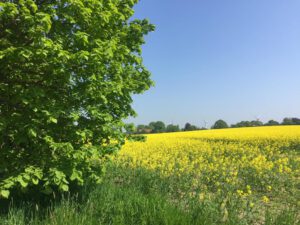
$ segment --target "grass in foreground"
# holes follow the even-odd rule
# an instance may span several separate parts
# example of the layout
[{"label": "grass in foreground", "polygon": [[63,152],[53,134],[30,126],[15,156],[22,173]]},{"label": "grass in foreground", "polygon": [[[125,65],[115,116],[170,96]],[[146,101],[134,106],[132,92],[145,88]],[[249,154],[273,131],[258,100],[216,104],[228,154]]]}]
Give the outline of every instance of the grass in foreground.
[{"label": "grass in foreground", "polygon": [[[165,187],[155,188],[156,184],[164,182],[160,180],[153,180],[153,174],[146,171],[140,171],[135,174],[130,183],[112,183],[107,180],[101,185],[96,187],[90,192],[86,191],[81,197],[83,201],[75,197],[66,197],[45,206],[36,205],[31,202],[24,202],[20,205],[11,207],[8,213],[0,215],[0,225],[25,225],[29,224],[52,225],[89,225],[98,224],[129,225],[144,224],[155,225],[159,224],[182,225],[207,225],[226,224],[231,225],[248,224],[268,224],[288,225],[297,224],[297,213],[296,209],[283,211],[278,214],[267,212],[264,218],[258,223],[253,216],[239,214],[240,210],[241,202],[233,201],[228,204],[225,212],[222,199],[215,199],[212,201],[204,201],[200,203],[192,200],[179,203],[175,203],[170,200],[167,193],[163,193]],[[114,168],[114,172],[121,172],[118,168]],[[127,173],[133,173],[128,170]]]},{"label": "grass in foreground", "polygon": [[[12,206],[8,213],[0,215],[0,225],[25,225],[29,224],[36,225],[40,224],[53,225],[92,225],[101,224],[124,225],[134,225],[138,224],[151,225],[215,225],[219,224],[236,225],[252,224],[281,225],[287,225],[298,224],[296,208],[283,211],[278,214],[267,212],[263,218],[258,221],[255,217],[240,215],[240,207],[242,203],[238,201],[233,201],[227,204],[226,211],[224,207],[223,199],[216,199],[209,201],[198,202],[193,199],[187,199],[186,201],[176,202],[170,201],[165,181],[160,180],[155,174],[143,170],[135,171],[126,170],[126,174],[131,177],[131,182],[111,182],[111,180],[105,180],[103,184],[95,187],[91,190],[85,190],[80,198],[72,197],[64,197],[45,206],[36,205],[31,202],[24,202],[17,206]],[[109,168],[115,173],[125,173],[116,168]]]}]

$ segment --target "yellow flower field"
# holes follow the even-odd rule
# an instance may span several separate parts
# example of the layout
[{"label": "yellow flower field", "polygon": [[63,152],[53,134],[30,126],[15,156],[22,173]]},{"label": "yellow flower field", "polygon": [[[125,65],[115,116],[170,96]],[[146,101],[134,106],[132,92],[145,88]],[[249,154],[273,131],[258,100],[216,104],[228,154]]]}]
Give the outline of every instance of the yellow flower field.
[{"label": "yellow flower field", "polygon": [[300,126],[275,126],[271,127],[240,128],[216,130],[155,134],[147,135],[147,142],[127,142],[116,158],[118,164],[128,168],[143,168],[157,173],[163,178],[176,177],[183,190],[183,196],[193,196],[202,199],[213,195],[231,196],[248,201],[251,207],[256,202],[268,204],[284,201],[299,205],[300,155]]}]

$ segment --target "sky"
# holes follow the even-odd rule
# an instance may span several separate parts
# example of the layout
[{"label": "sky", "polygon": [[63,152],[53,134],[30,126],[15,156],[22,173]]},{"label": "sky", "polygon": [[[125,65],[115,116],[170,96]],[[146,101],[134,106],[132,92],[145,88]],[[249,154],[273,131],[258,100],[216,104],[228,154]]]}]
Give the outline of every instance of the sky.
[{"label": "sky", "polygon": [[281,121],[284,117],[300,117],[300,0],[189,0],[141,0],[135,7],[135,18],[141,19],[146,18],[156,26],[156,30],[145,37],[146,43],[143,47],[143,63],[151,71],[155,86],[141,95],[133,96],[133,107],[139,116],[127,120],[136,124],[147,124],[152,121],[160,120],[168,124],[172,123],[183,126],[187,121],[201,127],[205,125],[210,126],[218,119],[222,119],[231,124],[243,120],[252,120],[259,119],[264,122],[270,119]]}]

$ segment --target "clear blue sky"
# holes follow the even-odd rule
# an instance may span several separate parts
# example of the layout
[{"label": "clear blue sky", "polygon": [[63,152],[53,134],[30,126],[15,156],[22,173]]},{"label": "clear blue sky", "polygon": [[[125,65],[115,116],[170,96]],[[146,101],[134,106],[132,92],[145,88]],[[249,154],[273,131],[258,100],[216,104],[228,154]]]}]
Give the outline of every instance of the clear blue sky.
[{"label": "clear blue sky", "polygon": [[243,120],[253,120],[257,117],[264,121],[271,119],[282,120],[283,117],[290,116],[300,117],[300,0],[217,0],[141,0],[135,8],[135,18],[148,18],[156,27],[156,31],[146,36],[146,43],[143,47],[144,64],[152,73],[152,77],[156,84],[152,89],[141,95],[135,96],[133,106],[139,116],[128,121],[138,124],[146,124],[152,121],[163,120],[166,124],[171,123],[183,125],[187,122],[202,126],[206,120],[209,126],[215,121],[220,118],[232,123]]}]

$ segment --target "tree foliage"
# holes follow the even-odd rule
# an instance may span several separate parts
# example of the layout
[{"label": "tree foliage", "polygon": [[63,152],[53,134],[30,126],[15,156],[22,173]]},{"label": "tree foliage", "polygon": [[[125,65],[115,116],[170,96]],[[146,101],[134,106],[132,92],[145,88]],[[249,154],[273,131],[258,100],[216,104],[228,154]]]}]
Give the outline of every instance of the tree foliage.
[{"label": "tree foliage", "polygon": [[167,132],[179,132],[180,130],[179,125],[169,124],[168,126],[167,124],[166,131]]},{"label": "tree foliage", "polygon": [[228,128],[228,124],[223,120],[219,119],[221,120],[217,120],[212,127],[212,129],[221,129]]},{"label": "tree foliage", "polygon": [[132,94],[142,93],[152,85],[150,74],[142,64],[141,46],[144,42],[143,36],[155,28],[146,20],[129,20],[134,13],[132,8],[137,0],[2,0],[0,4],[0,141],[0,197],[8,197],[10,189],[28,190],[36,186],[39,190],[49,193],[55,190],[68,191],[70,184],[81,185],[88,180],[100,181],[101,155],[111,152],[120,147],[124,139],[122,119],[136,114],[131,107]]},{"label": "tree foliage", "polygon": [[184,131],[190,131],[199,130],[199,128],[198,127],[187,122],[184,127],[183,130]]},{"label": "tree foliage", "polygon": [[126,134],[129,135],[136,133],[137,129],[134,124],[135,123],[129,123],[124,125],[124,129]]},{"label": "tree foliage", "polygon": [[242,121],[235,124],[231,125],[231,127],[253,127],[262,126],[264,125],[261,121],[257,120],[254,120],[250,121]]},{"label": "tree foliage", "polygon": [[164,122],[160,121],[155,121],[157,122],[150,122],[149,125],[150,129],[151,127],[152,133],[158,133],[165,132],[166,128]]},{"label": "tree foliage", "polygon": [[280,125],[280,123],[274,120],[269,120],[268,122],[263,125],[268,126],[275,126]]},{"label": "tree foliage", "polygon": [[294,118],[296,117],[290,118],[287,117],[283,119],[282,124],[283,125],[300,125],[300,118]]}]

